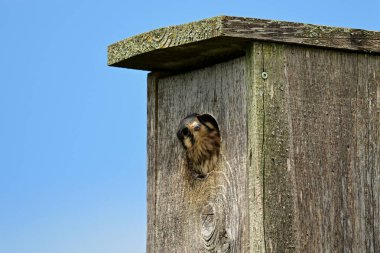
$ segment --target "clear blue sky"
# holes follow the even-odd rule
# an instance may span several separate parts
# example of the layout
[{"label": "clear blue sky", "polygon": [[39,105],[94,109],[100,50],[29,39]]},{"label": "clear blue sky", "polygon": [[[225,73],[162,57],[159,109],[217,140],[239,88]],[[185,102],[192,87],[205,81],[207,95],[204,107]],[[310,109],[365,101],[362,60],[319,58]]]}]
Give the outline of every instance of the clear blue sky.
[{"label": "clear blue sky", "polygon": [[146,226],[146,72],[106,67],[107,45],[130,36],[164,26],[179,24],[221,14],[302,22],[318,24],[380,30],[380,0],[342,0],[296,1],[286,0],[246,1],[200,0],[188,1],[64,0],[60,1],[24,0],[0,0],[0,224],[0,253],[98,253],[145,252]]}]

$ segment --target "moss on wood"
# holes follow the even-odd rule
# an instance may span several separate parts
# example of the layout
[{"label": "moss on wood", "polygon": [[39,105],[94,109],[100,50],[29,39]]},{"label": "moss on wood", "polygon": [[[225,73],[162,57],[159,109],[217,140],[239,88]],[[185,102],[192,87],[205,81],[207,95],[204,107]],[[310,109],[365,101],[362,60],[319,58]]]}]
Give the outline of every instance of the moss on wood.
[{"label": "moss on wood", "polygon": [[172,26],[158,29],[129,38],[113,44],[108,47],[108,65],[129,68],[148,70],[169,71],[179,71],[198,68],[215,63],[227,60],[244,54],[248,44],[256,40],[288,43],[357,51],[375,54],[380,54],[380,32],[343,28],[320,26],[299,23],[225,16],[220,16],[177,26]]}]

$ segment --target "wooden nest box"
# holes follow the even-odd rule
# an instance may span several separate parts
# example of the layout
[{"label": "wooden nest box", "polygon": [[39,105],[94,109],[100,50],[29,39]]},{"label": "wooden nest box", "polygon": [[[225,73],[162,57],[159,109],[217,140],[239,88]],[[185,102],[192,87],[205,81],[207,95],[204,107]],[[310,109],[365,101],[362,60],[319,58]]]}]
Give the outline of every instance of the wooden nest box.
[{"label": "wooden nest box", "polygon": [[[325,252],[380,252],[380,32],[235,17],[220,16],[187,24],[159,29],[132,37],[108,46],[108,65],[113,66],[153,71],[148,76],[148,221],[147,252]],[[220,129],[221,142],[218,166],[204,178],[192,178],[184,149],[177,138],[176,133],[179,122],[187,115],[194,112],[212,114],[217,121]]]}]

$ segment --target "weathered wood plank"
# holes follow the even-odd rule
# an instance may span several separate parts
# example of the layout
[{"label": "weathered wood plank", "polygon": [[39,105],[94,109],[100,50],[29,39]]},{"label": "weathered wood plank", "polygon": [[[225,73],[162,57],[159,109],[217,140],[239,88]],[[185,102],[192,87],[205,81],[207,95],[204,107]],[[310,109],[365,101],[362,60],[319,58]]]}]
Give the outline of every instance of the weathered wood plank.
[{"label": "weathered wood plank", "polygon": [[[150,90],[154,90],[154,106],[149,111],[148,137],[155,148],[149,148],[149,176],[156,179],[149,179],[148,194],[148,201],[156,201],[148,206],[149,218],[152,225],[148,229],[148,236],[152,241],[148,243],[148,252],[247,252],[249,247],[247,176],[246,164],[247,126],[245,117],[246,109],[246,93],[245,64],[244,57],[231,61],[188,73],[161,78],[149,77]],[[192,112],[207,113],[214,115],[220,125],[222,142],[219,167],[203,180],[193,178],[186,163],[185,153],[175,134],[180,120]],[[154,89],[154,82],[158,82]],[[237,111],[230,111],[233,107]]]},{"label": "weathered wood plank", "polygon": [[296,179],[299,215],[300,231],[301,250],[308,251],[316,250],[323,252],[345,252],[349,249],[353,250],[354,238],[352,232],[363,232],[358,229],[353,229],[351,225],[357,220],[363,221],[352,208],[353,204],[357,199],[354,195],[359,188],[353,188],[355,184],[360,184],[360,180],[355,175],[355,165],[351,163],[351,150],[354,145],[354,133],[355,121],[352,115],[354,109],[352,101],[354,100],[358,73],[356,55],[339,52],[334,52],[299,48],[286,53],[288,64],[288,77],[290,89],[290,96],[293,113],[292,122],[293,127]]},{"label": "weathered wood plank", "polygon": [[380,249],[380,57],[365,55],[361,55],[361,62],[365,70],[359,80],[367,80],[367,96],[366,94],[368,109],[368,115],[369,119],[367,127],[369,135],[368,138],[368,168],[369,168],[366,179],[369,190],[368,193],[368,199],[367,206],[372,208],[367,208],[366,217],[366,226],[368,234],[372,233],[372,236],[374,252],[378,252]]},{"label": "weathered wood plank", "polygon": [[[374,56],[296,46],[262,43],[253,44],[248,57],[252,62],[251,76],[252,84],[250,97],[252,108],[248,109],[249,143],[248,149],[252,152],[255,164],[249,167],[250,189],[259,189],[259,197],[253,197],[257,206],[251,204],[250,217],[252,234],[264,239],[264,246],[251,248],[252,252],[378,252],[380,239],[379,224],[379,176],[380,172],[379,159],[380,75],[379,58]],[[257,229],[257,223],[264,235],[252,233]],[[253,222],[257,216],[262,218],[262,225],[258,222]],[[263,79],[262,72],[267,72],[267,79]],[[261,242],[256,238],[250,238],[257,242]]]},{"label": "weathered wood plank", "polygon": [[258,19],[234,17],[225,17],[223,20],[223,26],[222,31],[225,36],[258,40],[314,46],[330,48],[369,52],[380,52],[380,32],[357,29],[334,27],[313,25],[301,23]]},{"label": "weathered wood plank", "polygon": [[261,85],[255,85],[261,81],[259,81],[261,77],[260,72],[256,71],[260,68],[260,64],[253,60],[256,53],[254,46],[248,51],[246,59],[247,71],[246,77],[247,79],[247,126],[249,130],[247,133],[248,142],[247,150],[248,164],[247,162],[248,177],[249,213],[250,250],[249,252],[256,253],[265,252],[264,223],[264,206],[263,202],[264,198],[263,193],[264,189],[262,160],[263,154],[262,149],[263,137],[262,135],[264,126],[263,121],[262,99],[263,93]]},{"label": "weathered wood plank", "polygon": [[295,44],[365,52],[380,53],[380,33],[378,32],[354,29],[320,26],[298,23],[227,16],[216,17],[186,24],[158,29],[129,38],[113,44],[108,47],[108,64],[112,66],[159,71],[179,71],[198,68],[233,58],[244,54],[248,43],[256,40]]},{"label": "weathered wood plank", "polygon": [[[361,233],[356,236],[357,241],[360,247],[357,247],[358,250],[363,249],[367,252],[376,252],[374,249],[375,238],[374,229],[374,217],[375,201],[373,193],[373,181],[372,183],[375,168],[374,167],[373,160],[369,157],[376,155],[370,149],[374,139],[373,124],[373,121],[371,125],[371,118],[374,119],[376,115],[372,114],[373,109],[371,105],[376,93],[376,87],[371,77],[376,73],[369,71],[376,63],[366,55],[358,55],[358,80],[356,88],[356,104],[355,113],[356,127],[355,131],[356,135],[356,142],[353,157],[356,169],[355,173],[360,184],[358,189],[359,197],[358,201],[354,202],[355,212],[359,214],[361,219],[355,224],[360,228]],[[354,244],[353,246],[359,246]]]},{"label": "weathered wood plank", "polygon": [[374,88],[369,89],[368,83],[371,75],[378,75],[374,69],[368,71],[373,62],[366,62],[366,55],[301,48],[286,53],[290,93],[293,115],[292,119],[295,153],[297,157],[295,162],[296,170],[297,199],[301,225],[301,241],[308,242],[300,249],[308,251],[318,248],[321,252],[331,251],[346,252],[375,252],[373,246],[376,241],[373,234],[373,224],[369,224],[368,221],[374,222],[373,210],[376,199],[378,193],[368,194],[374,190],[369,177],[376,170],[380,169],[370,166],[368,162],[368,156],[379,156],[368,149],[369,139],[375,138],[375,132],[370,131],[369,101],[374,99]]},{"label": "weathered wood plank", "polygon": [[374,83],[369,89],[369,77],[378,75],[378,69],[372,69],[377,64],[373,61],[367,62],[369,56],[339,52],[302,48],[297,48],[283,51],[286,62],[286,77],[289,83],[289,97],[291,118],[293,151],[295,155],[294,167],[296,179],[297,204],[298,216],[295,221],[299,223],[299,230],[300,242],[305,243],[300,247],[301,252],[309,252],[316,249],[320,252],[336,251],[341,252],[375,252],[374,223],[376,218],[373,214],[376,210],[376,201],[379,193],[375,191],[372,181],[372,176],[379,168],[369,164],[369,156],[379,156],[374,151],[370,152],[369,147],[372,138],[372,146],[380,146],[379,141],[376,136],[376,131],[370,131],[370,125],[375,130],[376,126],[372,123],[375,118],[373,113],[370,117],[369,111],[370,101],[375,101]]},{"label": "weathered wood plank", "polygon": [[[257,153],[249,156],[253,158],[253,166],[249,167],[250,173],[255,176],[249,178],[252,188],[257,188],[261,199],[253,199],[263,207],[255,207],[250,212],[251,220],[256,220],[258,215],[262,219],[261,223],[257,222],[251,222],[251,231],[259,229],[259,233],[253,233],[250,239],[255,241],[250,252],[294,252],[296,248],[296,242],[294,232],[294,206],[293,175],[291,171],[289,152],[290,147],[289,138],[287,95],[284,73],[282,45],[257,43],[253,44],[252,48],[248,57],[252,67],[251,78],[253,92],[250,100],[255,104],[248,117],[253,122],[249,122],[249,145],[250,153]],[[259,181],[258,187],[256,181]]]},{"label": "weathered wood plank", "polygon": [[147,114],[148,118],[147,133],[148,131],[147,144],[148,161],[147,172],[147,243],[146,248],[148,253],[151,252],[155,252],[154,250],[156,238],[155,230],[156,216],[156,169],[155,171],[156,166],[155,161],[156,163],[157,159],[155,159],[157,152],[157,141],[156,143],[157,135],[157,120],[156,116],[157,106],[157,74],[150,74],[148,78],[148,95]]}]

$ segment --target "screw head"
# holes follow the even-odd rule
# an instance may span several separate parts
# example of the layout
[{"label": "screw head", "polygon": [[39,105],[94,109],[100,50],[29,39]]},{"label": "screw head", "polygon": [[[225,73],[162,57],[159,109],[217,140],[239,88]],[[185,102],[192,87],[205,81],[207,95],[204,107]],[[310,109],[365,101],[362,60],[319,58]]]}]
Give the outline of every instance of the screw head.
[{"label": "screw head", "polygon": [[262,72],[262,74],[261,75],[264,80],[265,80],[269,77],[268,76],[267,72]]}]

